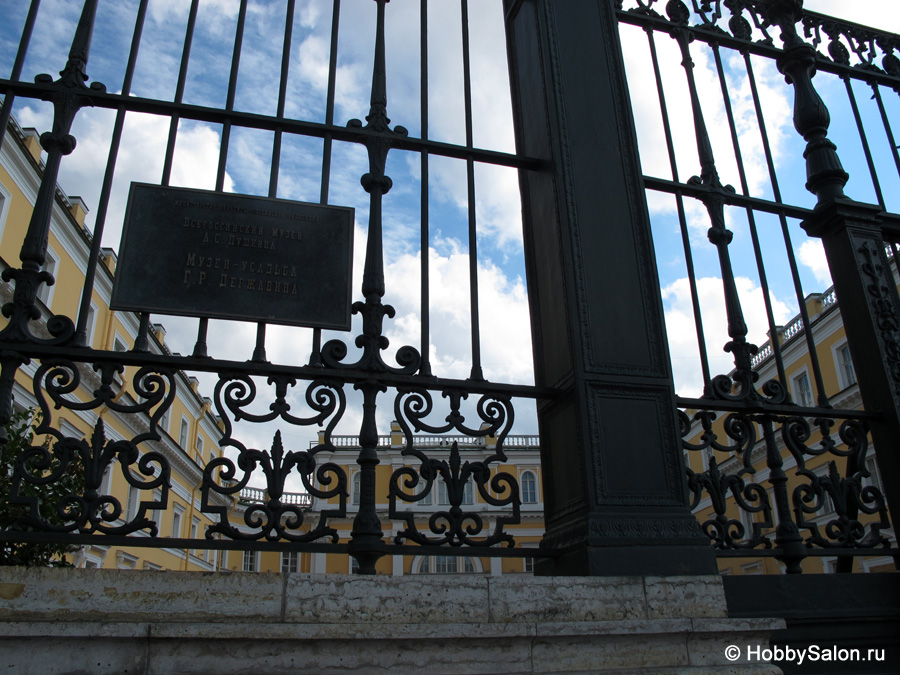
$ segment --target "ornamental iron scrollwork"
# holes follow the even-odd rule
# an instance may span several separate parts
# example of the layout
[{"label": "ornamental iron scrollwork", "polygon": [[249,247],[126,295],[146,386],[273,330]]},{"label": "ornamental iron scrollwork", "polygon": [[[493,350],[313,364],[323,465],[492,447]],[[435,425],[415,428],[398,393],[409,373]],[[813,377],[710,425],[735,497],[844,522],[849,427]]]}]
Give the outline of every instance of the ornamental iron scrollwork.
[{"label": "ornamental iron scrollwork", "polygon": [[[715,412],[704,410],[690,416],[679,410],[683,448],[689,452],[705,452],[707,469],[699,473],[686,467],[691,510],[711,508],[710,516],[700,524],[715,548],[722,550],[738,550],[760,547],[773,548],[790,573],[800,571],[800,562],[810,548],[865,549],[888,547],[890,542],[883,532],[890,527],[884,494],[873,484],[865,485],[864,479],[872,477],[865,464],[868,445],[867,428],[862,421],[845,419],[838,428],[839,443],[830,432],[836,421],[822,416],[811,421],[799,416],[787,417],[765,414],[732,413],[718,421]],[[747,483],[745,477],[759,473],[753,462],[764,464],[767,475],[763,481]],[[795,468],[792,477],[787,476],[782,448],[786,448]],[[813,458],[826,458],[811,469],[807,464]],[[818,442],[810,444],[814,427],[818,434]],[[725,453],[729,458],[719,461],[714,453]],[[844,460],[845,469],[842,476],[838,459]],[[724,434],[730,442],[722,442],[719,434]],[[861,514],[875,517],[862,521]],[[809,533],[804,539],[802,529]]]},{"label": "ornamental iron scrollwork", "polygon": [[94,81],[89,87],[84,84],[89,79],[86,70],[98,0],[86,0],[70,49],[67,64],[56,81],[50,74],[41,74],[35,77],[36,84],[44,86],[44,98],[52,103],[54,110],[52,130],[40,135],[40,145],[47,153],[47,158],[42,167],[42,179],[20,253],[21,269],[7,267],[0,275],[4,281],[16,283],[12,301],[3,305],[2,314],[10,320],[0,333],[0,338],[10,342],[20,342],[52,345],[68,343],[75,334],[75,326],[69,317],[59,315],[52,315],[45,324],[51,338],[40,338],[33,333],[30,322],[40,319],[42,314],[37,304],[37,297],[41,284],[54,285],[53,275],[42,269],[46,258],[52,210],[56,196],[56,188],[62,157],[71,154],[77,142],[70,132],[75,116],[82,107],[92,105],[91,92],[102,93],[106,91],[105,85]]},{"label": "ornamental iron scrollwork", "polygon": [[[757,441],[756,427],[745,415],[735,414],[728,415],[722,423],[722,431],[735,443],[725,444],[720,442],[714,430],[715,412],[701,411],[695,414],[693,420],[700,422],[703,431],[698,443],[690,443],[691,421],[683,411],[679,411],[679,415],[684,449],[694,452],[706,451],[708,455],[708,470],[697,474],[687,466],[688,486],[691,497],[690,508],[694,511],[699,505],[705,491],[708,495],[715,514],[701,523],[701,527],[717,549],[737,549],[754,548],[761,545],[768,549],[772,546],[769,537],[763,534],[763,530],[774,527],[771,505],[765,488],[757,482],[746,483],[743,475],[756,473],[751,462],[752,451]],[[722,473],[712,450],[727,453],[741,458],[741,468],[735,473]],[[751,514],[752,531],[748,532],[744,521],[728,516],[728,492],[732,495],[735,503],[740,511]],[[754,517],[757,513],[763,514],[761,522]]]},{"label": "ornamental iron scrollwork", "polygon": [[[323,380],[310,381],[305,393],[305,403],[316,413],[308,417],[299,417],[290,413],[291,407],[287,400],[288,387],[296,386],[296,379],[288,376],[271,376],[267,383],[275,386],[275,399],[266,414],[255,414],[244,409],[257,400],[257,387],[252,378],[243,374],[221,375],[215,389],[215,403],[224,427],[220,446],[238,449],[237,463],[225,456],[213,459],[205,466],[201,485],[202,511],[216,517],[218,521],[207,528],[206,539],[212,539],[217,534],[233,539],[306,542],[328,537],[337,542],[337,530],[327,526],[328,518],[345,517],[348,490],[346,473],[339,465],[329,462],[317,466],[315,455],[323,451],[334,451],[331,436],[347,405],[342,386]],[[280,419],[294,426],[324,426],[323,441],[307,451],[285,451],[280,430],[275,433],[270,451],[249,448],[233,436],[233,422],[244,420],[253,423],[265,423]],[[241,530],[230,523],[228,515],[230,509],[212,495],[235,498],[246,488],[257,469],[261,470],[266,482],[264,503],[248,505],[244,513],[244,524],[249,530]],[[325,501],[337,498],[336,508],[320,510],[318,522],[307,531],[303,530],[306,520],[302,505],[283,502],[287,478],[297,474],[309,496]],[[244,473],[238,479],[238,470]]]},{"label": "ornamental iron scrollwork", "polygon": [[[848,419],[839,427],[839,437],[844,448],[835,443],[829,431],[835,422],[826,418],[816,418],[813,423],[820,429],[821,441],[815,446],[806,445],[812,432],[808,419],[793,416],[783,423],[782,432],[785,443],[797,463],[797,474],[809,481],[795,487],[792,494],[792,503],[798,527],[810,531],[806,544],[823,547],[858,548],[887,547],[890,541],[880,532],[890,527],[885,498],[876,486],[863,484],[863,479],[872,476],[864,464],[868,445],[867,431],[862,424]],[[846,458],[846,471],[843,477],[834,459],[827,462],[827,474],[819,474],[806,467],[805,456],[831,455]],[[824,537],[820,532],[820,524],[810,518],[819,513],[835,516],[824,523]],[[860,512],[867,515],[878,515],[878,520],[864,524],[859,519]]]},{"label": "ornamental iron scrollwork", "polygon": [[[112,385],[114,376],[124,373],[123,365],[107,362],[96,364],[93,369],[100,374],[100,382],[89,400],[79,401],[74,393],[83,387],[81,370],[71,361],[59,360],[42,363],[33,376],[33,390],[39,406],[39,422],[34,430],[35,435],[48,437],[44,445],[26,447],[16,459],[13,471],[11,502],[25,506],[28,513],[23,526],[45,532],[122,535],[145,529],[151,536],[159,535],[157,523],[147,515],[149,511],[164,511],[168,503],[171,470],[169,461],[160,451],[141,452],[139,446],[150,441],[160,441],[158,423],[175,398],[175,379],[172,372],[145,367],[137,371],[132,379],[133,390],[140,400],[117,396]],[[90,440],[68,436],[54,422],[48,395],[55,410],[84,411],[107,408],[118,413],[137,415],[147,429],[130,439],[109,440],[102,415],[96,420]],[[65,479],[74,471],[82,477],[84,488],[81,494],[67,493],[54,505],[55,515],[53,521],[43,516],[39,497],[26,487],[47,486]],[[103,492],[104,479],[117,465],[129,487],[130,494],[127,509],[116,497]]]},{"label": "ornamental iron scrollwork", "polygon": [[[892,33],[804,10],[799,0],[691,0],[690,7],[682,0],[632,0],[632,5],[624,12],[687,26],[692,19],[697,22],[689,26],[691,31],[705,31],[707,40],[715,40],[714,34],[727,35],[745,42],[786,49],[808,44],[816,51],[816,58],[864,71],[900,77],[900,39]],[[769,31],[772,27],[780,29],[780,46]],[[804,43],[794,25],[799,24],[810,43]],[[656,9],[660,5],[665,7],[665,17]],[[618,2],[616,8],[622,12],[624,3]]]},{"label": "ornamental iron scrollwork", "polygon": [[[491,395],[483,395],[476,404],[477,415],[483,423],[478,429],[467,426],[459,407],[468,394],[458,391],[444,391],[442,395],[450,401],[450,412],[445,419],[447,424],[435,426],[423,421],[433,410],[432,393],[422,388],[400,388],[395,401],[395,415],[405,438],[405,446],[401,454],[405,458],[418,460],[418,467],[405,466],[394,470],[389,483],[389,518],[405,521],[406,527],[395,536],[398,545],[407,540],[424,545],[471,545],[488,546],[504,542],[510,547],[515,545],[513,537],[504,531],[504,526],[520,523],[520,498],[518,482],[512,474],[499,471],[499,465],[507,460],[502,445],[513,424],[514,410],[509,398]],[[454,430],[477,439],[497,439],[492,454],[480,461],[462,460],[457,440],[452,440],[447,459],[431,456],[414,443],[414,432],[443,434]],[[420,531],[415,522],[416,512],[399,508],[398,502],[416,503],[435,493],[438,480],[446,486],[448,509],[431,514],[427,523],[432,537]],[[479,538],[489,525],[478,511],[464,509],[466,484],[470,482],[475,486],[483,502],[491,506],[512,509],[498,514],[493,532]]]}]

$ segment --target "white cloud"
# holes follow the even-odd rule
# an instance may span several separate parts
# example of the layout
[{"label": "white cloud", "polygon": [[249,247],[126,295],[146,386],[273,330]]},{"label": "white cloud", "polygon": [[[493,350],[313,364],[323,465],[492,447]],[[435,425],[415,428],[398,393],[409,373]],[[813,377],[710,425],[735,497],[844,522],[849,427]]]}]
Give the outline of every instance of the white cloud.
[{"label": "white cloud", "polygon": [[823,290],[831,286],[832,282],[830,271],[824,249],[821,240],[817,239],[808,239],[801,244],[797,251],[797,256],[801,262],[810,269]]},{"label": "white cloud", "polygon": [[[675,381],[676,393],[682,396],[694,397],[702,394],[703,386],[697,338],[688,278],[681,278],[661,289],[665,309],[666,327]],[[733,357],[722,350],[724,346],[729,341],[722,280],[716,277],[697,278],[697,286],[707,352],[712,376],[729,373],[734,368]],[[747,341],[760,347],[766,340],[769,329],[765,311],[762,289],[749,278],[738,276],[735,280],[745,322],[748,327]],[[793,315],[788,305],[771,295],[771,300],[774,318],[777,326],[783,324]]]}]

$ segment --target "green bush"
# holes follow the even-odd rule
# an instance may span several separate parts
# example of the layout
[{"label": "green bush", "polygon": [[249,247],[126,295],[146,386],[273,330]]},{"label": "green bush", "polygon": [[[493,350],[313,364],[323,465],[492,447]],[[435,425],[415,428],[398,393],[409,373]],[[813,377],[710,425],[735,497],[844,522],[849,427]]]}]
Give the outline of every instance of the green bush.
[{"label": "green bush", "polygon": [[[16,459],[31,447],[34,439],[34,430],[39,421],[34,411],[16,411],[6,427],[8,441],[0,446],[0,530],[36,531],[31,519],[28,506],[11,503]],[[39,516],[53,526],[64,525],[65,519],[57,510],[67,495],[83,495],[85,485],[83,464],[80,456],[76,456],[65,468],[58,480],[44,484],[35,484],[22,480],[19,486],[19,496],[37,497]],[[20,542],[2,541],[0,545],[0,565],[41,566],[72,566],[63,556],[78,549],[64,543]],[[53,458],[43,475],[60,468],[59,461],[52,448],[48,448]],[[36,455],[25,466],[35,474]]]}]

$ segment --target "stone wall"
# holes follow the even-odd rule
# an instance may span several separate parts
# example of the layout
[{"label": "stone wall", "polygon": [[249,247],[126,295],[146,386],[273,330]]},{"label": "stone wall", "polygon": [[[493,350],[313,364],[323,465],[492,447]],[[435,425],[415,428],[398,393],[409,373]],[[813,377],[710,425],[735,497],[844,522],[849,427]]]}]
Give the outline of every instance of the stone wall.
[{"label": "stone wall", "polygon": [[783,622],[765,619],[727,619],[720,577],[556,577],[456,575],[409,577],[371,577],[328,575],[167,572],[108,570],[2,568],[0,577],[0,667],[3,673],[67,674],[272,673],[576,673],[612,671],[702,673],[779,673],[771,664],[730,662],[725,655],[726,646],[768,645],[769,633]]}]

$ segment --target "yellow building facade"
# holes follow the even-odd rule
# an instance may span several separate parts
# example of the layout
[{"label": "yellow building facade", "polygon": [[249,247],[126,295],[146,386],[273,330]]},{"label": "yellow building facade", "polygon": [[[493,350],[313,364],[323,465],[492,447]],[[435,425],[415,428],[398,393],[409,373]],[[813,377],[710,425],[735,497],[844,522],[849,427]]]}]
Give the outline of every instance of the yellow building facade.
[{"label": "yellow building facade", "polygon": [[[156,523],[159,537],[192,538],[211,521],[201,512],[199,488],[204,464],[222,454],[217,442],[221,435],[220,424],[211,410],[211,401],[200,394],[197,380],[178,371],[175,400],[157,424],[161,439],[141,444],[144,452],[158,452],[169,462],[172,477],[167,510],[146,509],[145,516]],[[42,317],[36,323],[35,334],[46,333],[46,322],[54,313],[75,317],[80,303],[92,238],[83,223],[88,209],[80,197],[69,197],[57,187],[52,213],[45,269],[57,280],[52,286],[41,286],[38,296]],[[0,159],[0,263],[3,269],[18,266],[19,249],[30,220],[42,175],[41,149],[35,129],[22,129],[11,119],[4,139]],[[216,551],[189,551],[172,548],[140,548],[88,545],[71,556],[76,566],[212,571],[228,563]],[[94,288],[87,325],[87,347],[125,352],[133,348],[140,321],[134,313],[110,311],[109,302],[115,268],[115,253],[104,248]],[[104,406],[91,410],[62,409],[52,423],[69,437],[90,438],[100,419],[108,441],[130,439],[148,429],[148,415],[121,414]],[[114,458],[104,477],[100,493],[115,496],[123,513],[107,526],[118,527],[139,515],[143,505],[159,498],[161,490],[154,491],[153,497],[129,484]],[[14,391],[16,409],[36,409],[38,402],[33,381],[40,364],[34,360],[18,370]],[[111,384],[116,401],[128,406],[139,401],[133,384],[137,369],[131,366],[115,376]],[[69,394],[70,400],[90,401],[101,382],[98,373],[82,366],[79,370],[79,386]],[[161,324],[153,324],[148,347],[152,353],[166,353],[165,330]],[[12,299],[13,285],[4,281],[0,283],[0,300],[5,303]]]}]

